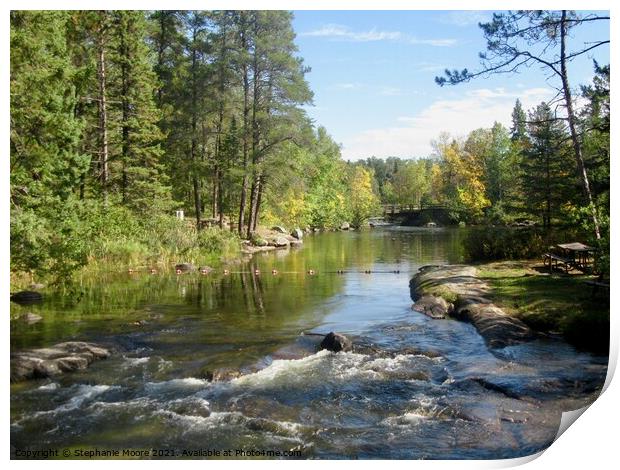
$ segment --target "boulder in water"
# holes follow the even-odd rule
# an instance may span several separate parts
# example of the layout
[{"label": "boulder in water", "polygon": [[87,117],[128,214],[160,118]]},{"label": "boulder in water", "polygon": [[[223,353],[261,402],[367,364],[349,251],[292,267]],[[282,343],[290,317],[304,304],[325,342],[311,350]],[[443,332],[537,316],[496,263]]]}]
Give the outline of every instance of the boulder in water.
[{"label": "boulder in water", "polygon": [[240,371],[236,369],[230,368],[219,368],[214,370],[205,370],[199,375],[202,377],[210,381],[217,382],[225,381],[229,381],[239,377],[242,375]]},{"label": "boulder in water", "polygon": [[351,228],[349,223],[347,222],[345,222],[340,225],[340,230],[344,230],[345,231],[350,229]]},{"label": "boulder in water", "polygon": [[296,228],[291,232],[291,236],[298,240],[301,240],[303,237],[303,232],[300,228]]},{"label": "boulder in water", "polygon": [[110,354],[109,350],[92,343],[71,341],[57,344],[50,347],[23,351],[11,354],[11,381],[13,382],[27,379],[44,378],[68,372],[84,369],[96,360],[107,358]]},{"label": "boulder in water", "polygon": [[412,306],[413,310],[423,313],[428,316],[435,319],[442,319],[452,313],[453,309],[453,305],[441,297],[437,297],[432,295],[424,295],[415,302]]},{"label": "boulder in water", "polygon": [[336,352],[343,351],[350,351],[352,348],[352,343],[346,336],[333,332],[329,332],[324,338],[320,344],[320,350],[326,349],[330,351]]},{"label": "boulder in water", "polygon": [[30,304],[40,302],[44,299],[41,293],[33,291],[20,291],[10,296],[10,300],[16,303],[21,304]]}]

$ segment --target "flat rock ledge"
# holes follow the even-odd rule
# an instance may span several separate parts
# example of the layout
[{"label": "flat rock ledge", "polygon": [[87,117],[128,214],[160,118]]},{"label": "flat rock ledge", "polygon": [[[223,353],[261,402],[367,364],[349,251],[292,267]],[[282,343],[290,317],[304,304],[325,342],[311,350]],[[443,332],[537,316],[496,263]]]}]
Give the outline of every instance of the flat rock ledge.
[{"label": "flat rock ledge", "polygon": [[84,342],[62,342],[49,347],[22,351],[11,354],[11,382],[55,376],[63,373],[86,369],[92,362],[109,357],[111,351],[96,344]]},{"label": "flat rock ledge", "polygon": [[503,310],[492,303],[487,297],[491,288],[482,280],[478,278],[478,272],[475,267],[466,265],[445,265],[443,266],[423,266],[410,282],[411,296],[415,303],[412,308],[435,319],[440,319],[448,317],[472,323],[490,348],[499,348],[531,340],[538,335],[521,321],[507,314]]}]

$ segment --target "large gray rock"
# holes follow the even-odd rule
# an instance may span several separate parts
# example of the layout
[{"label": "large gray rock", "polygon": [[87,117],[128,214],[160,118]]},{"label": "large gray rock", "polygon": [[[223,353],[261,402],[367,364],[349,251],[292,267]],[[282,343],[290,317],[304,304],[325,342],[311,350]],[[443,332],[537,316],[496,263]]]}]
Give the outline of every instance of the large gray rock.
[{"label": "large gray rock", "polygon": [[255,234],[255,235],[252,236],[252,240],[251,241],[253,246],[261,247],[268,246],[269,242],[263,238]]},{"label": "large gray rock", "polygon": [[25,305],[35,303],[41,302],[43,300],[43,296],[41,293],[33,291],[20,291],[10,296],[10,300],[16,303]]},{"label": "large gray rock", "polygon": [[469,322],[474,325],[489,347],[494,348],[500,348],[530,340],[535,338],[536,334],[526,325],[518,319],[507,314],[500,308],[491,303],[478,301],[481,299],[472,299],[460,298],[455,305],[454,311],[451,315],[459,320]]},{"label": "large gray rock", "polygon": [[430,317],[436,319],[442,319],[452,313],[453,309],[453,305],[442,298],[430,295],[425,295],[420,298],[413,304],[412,309],[425,314]]},{"label": "large gray rock", "polygon": [[333,332],[329,332],[324,338],[320,344],[320,350],[326,349],[333,352],[348,351],[352,350],[352,343],[346,336]]},{"label": "large gray rock", "polygon": [[345,222],[340,225],[340,230],[345,230],[345,231],[350,229],[351,228],[349,223],[347,222]]},{"label": "large gray rock", "polygon": [[279,247],[284,247],[289,246],[289,240],[285,237],[277,237],[273,239],[268,243],[272,246]]},{"label": "large gray rock", "polygon": [[50,377],[64,373],[84,369],[96,360],[108,358],[110,354],[109,350],[93,343],[81,342],[63,342],[50,347],[23,351],[11,354],[11,382],[29,379]]},{"label": "large gray rock", "polygon": [[296,228],[291,232],[291,236],[297,239],[297,240],[301,240],[303,237],[303,232],[300,228]]},{"label": "large gray rock", "polygon": [[276,226],[272,227],[272,230],[277,232],[279,233],[286,234],[288,233],[286,229],[284,227],[280,226]]},{"label": "large gray rock", "polygon": [[459,320],[470,322],[484,339],[487,345],[492,348],[499,348],[533,339],[538,335],[520,320],[507,314],[500,308],[492,303],[488,298],[491,289],[487,283],[478,277],[478,272],[475,267],[464,265],[446,265],[444,266],[423,266],[410,282],[411,293],[412,299],[417,302],[413,305],[414,310],[420,311],[434,318],[443,318],[447,315]]}]

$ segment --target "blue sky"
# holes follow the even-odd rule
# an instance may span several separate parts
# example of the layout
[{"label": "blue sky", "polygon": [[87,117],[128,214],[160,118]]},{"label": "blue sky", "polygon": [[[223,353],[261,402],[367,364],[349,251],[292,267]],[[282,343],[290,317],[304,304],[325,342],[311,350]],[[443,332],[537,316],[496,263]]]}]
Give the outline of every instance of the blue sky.
[{"label": "blue sky", "polygon": [[[537,68],[525,69],[520,74],[495,76],[456,86],[438,87],[433,78],[447,68],[478,68],[478,52],[485,50],[485,43],[477,22],[488,20],[492,13],[483,11],[295,11],[294,25],[299,54],[312,71],[306,76],[315,94],[314,105],[306,108],[316,124],[325,126],[334,139],[342,145],[343,158],[354,159],[379,156],[421,157],[431,153],[431,141],[443,131],[461,137],[477,127],[490,127],[495,120],[509,126],[512,108],[517,97],[529,108],[553,97],[555,93],[544,72]],[[601,46],[594,54],[572,63],[569,72],[572,87],[590,81],[593,75],[592,56],[604,64],[609,63],[609,47]],[[569,44],[577,48],[586,41],[609,39],[609,22],[581,26]]]}]

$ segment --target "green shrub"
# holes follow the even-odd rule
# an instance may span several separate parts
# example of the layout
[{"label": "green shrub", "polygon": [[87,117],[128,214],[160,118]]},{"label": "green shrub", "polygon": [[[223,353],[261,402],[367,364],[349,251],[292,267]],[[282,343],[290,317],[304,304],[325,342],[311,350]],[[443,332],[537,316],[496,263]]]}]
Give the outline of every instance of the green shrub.
[{"label": "green shrub", "polygon": [[474,229],[469,232],[464,241],[465,256],[468,261],[500,260],[529,259],[539,257],[547,250],[549,245],[541,231],[527,228],[495,228],[486,227],[482,229]]}]

